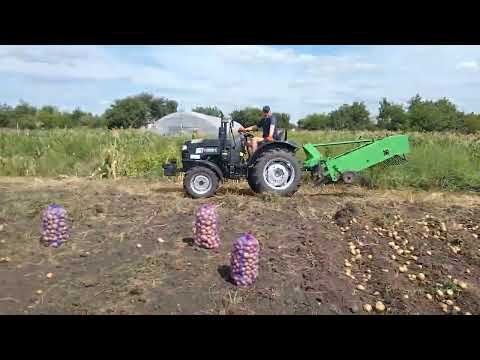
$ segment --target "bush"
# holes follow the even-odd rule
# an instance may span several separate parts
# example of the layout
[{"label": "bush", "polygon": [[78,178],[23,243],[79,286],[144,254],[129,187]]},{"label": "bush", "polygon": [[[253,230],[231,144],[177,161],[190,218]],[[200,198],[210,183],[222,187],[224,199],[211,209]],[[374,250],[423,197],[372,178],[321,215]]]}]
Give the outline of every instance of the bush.
[{"label": "bush", "polygon": [[480,132],[480,115],[470,114],[465,117],[464,122],[464,126],[467,132],[471,133]]}]

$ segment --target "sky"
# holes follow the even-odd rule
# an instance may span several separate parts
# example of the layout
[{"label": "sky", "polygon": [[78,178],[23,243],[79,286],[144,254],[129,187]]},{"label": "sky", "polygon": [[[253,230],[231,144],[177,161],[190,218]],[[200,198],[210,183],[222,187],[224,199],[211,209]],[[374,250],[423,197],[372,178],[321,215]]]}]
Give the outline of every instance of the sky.
[{"label": "sky", "polygon": [[248,106],[261,107],[268,104],[273,111],[291,113],[293,122],[313,112],[328,112],[347,102],[364,101],[373,116],[377,113],[379,101],[384,97],[395,102],[404,103],[418,93],[424,98],[433,100],[446,97],[459,106],[460,110],[468,112],[480,112],[480,46],[316,46],[213,45],[208,46],[15,46],[1,45],[0,50],[0,102],[15,106],[21,99],[37,106],[54,105],[63,110],[72,110],[77,107],[99,115],[117,99],[144,92],[177,100],[180,110],[189,111],[196,106],[218,106],[225,113]]}]

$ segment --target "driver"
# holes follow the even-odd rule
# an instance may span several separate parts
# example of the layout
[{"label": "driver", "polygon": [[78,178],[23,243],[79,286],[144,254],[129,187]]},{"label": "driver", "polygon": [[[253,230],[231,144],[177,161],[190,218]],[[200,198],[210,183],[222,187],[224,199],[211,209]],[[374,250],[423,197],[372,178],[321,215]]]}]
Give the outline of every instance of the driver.
[{"label": "driver", "polygon": [[247,143],[248,145],[249,154],[252,155],[257,149],[259,144],[263,142],[270,142],[274,140],[278,140],[277,123],[277,118],[273,115],[269,106],[264,106],[262,110],[262,117],[259,122],[255,125],[245,128],[239,128],[239,133],[253,131],[255,131],[262,128],[263,132],[262,138],[256,137],[251,138]]}]

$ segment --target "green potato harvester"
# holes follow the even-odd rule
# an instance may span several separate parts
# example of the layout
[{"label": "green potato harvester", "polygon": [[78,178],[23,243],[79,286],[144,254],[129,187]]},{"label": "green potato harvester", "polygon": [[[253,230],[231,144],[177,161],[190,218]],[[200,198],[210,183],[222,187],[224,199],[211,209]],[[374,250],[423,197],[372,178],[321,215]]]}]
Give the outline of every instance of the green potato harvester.
[{"label": "green potato harvester", "polygon": [[[400,165],[406,161],[406,156],[410,151],[409,139],[407,135],[394,135],[379,139],[368,139],[315,144],[309,143],[302,146],[306,156],[304,163],[304,169],[311,172],[316,182],[321,183],[335,182],[342,180],[346,183],[354,183],[358,178],[358,173],[366,169],[382,163],[385,165]],[[357,144],[357,147],[343,153],[334,157],[325,157],[318,148],[345,145],[350,145]]]}]

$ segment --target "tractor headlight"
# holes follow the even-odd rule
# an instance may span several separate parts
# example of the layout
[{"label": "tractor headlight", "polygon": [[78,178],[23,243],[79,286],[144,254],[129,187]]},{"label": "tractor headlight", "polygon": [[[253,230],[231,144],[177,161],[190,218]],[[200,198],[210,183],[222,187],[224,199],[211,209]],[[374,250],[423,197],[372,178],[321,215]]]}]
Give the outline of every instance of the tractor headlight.
[{"label": "tractor headlight", "polygon": [[187,145],[183,145],[182,147],[182,151],[186,151],[187,149]]}]

